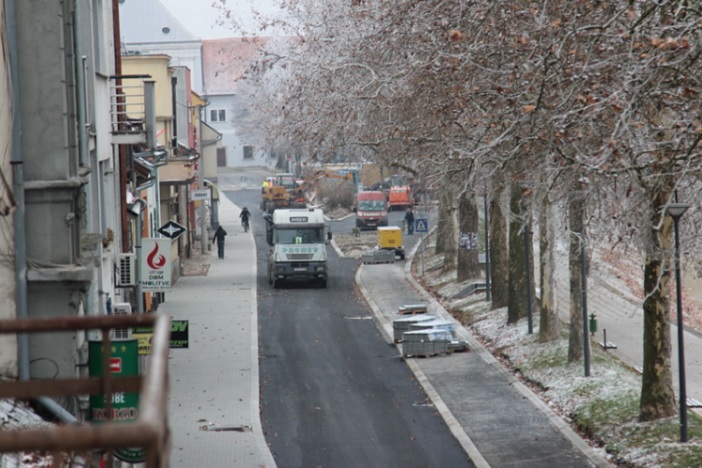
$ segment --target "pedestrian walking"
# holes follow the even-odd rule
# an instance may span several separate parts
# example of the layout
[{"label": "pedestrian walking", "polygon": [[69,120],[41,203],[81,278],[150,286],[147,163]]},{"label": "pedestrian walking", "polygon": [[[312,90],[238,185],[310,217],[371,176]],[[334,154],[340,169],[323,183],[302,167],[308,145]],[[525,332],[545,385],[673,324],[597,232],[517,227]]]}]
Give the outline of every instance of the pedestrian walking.
[{"label": "pedestrian walking", "polygon": [[408,207],[404,218],[407,227],[407,231],[408,235],[413,235],[414,229],[414,222],[415,220],[413,212],[411,207]]},{"label": "pedestrian walking", "polygon": [[247,207],[243,207],[243,208],[239,216],[240,216],[243,228],[246,233],[249,229],[249,225],[250,213]]},{"label": "pedestrian walking", "polygon": [[223,226],[219,225],[213,236],[213,241],[217,240],[216,241],[218,249],[218,257],[223,260],[224,257],[224,253],[225,237],[228,233],[221,227]]}]

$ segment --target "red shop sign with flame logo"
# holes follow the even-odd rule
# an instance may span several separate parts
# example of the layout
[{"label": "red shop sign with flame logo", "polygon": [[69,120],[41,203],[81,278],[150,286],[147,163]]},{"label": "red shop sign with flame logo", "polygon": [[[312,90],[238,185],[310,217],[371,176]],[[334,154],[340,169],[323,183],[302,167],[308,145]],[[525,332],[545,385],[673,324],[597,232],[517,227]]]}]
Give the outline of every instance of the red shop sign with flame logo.
[{"label": "red shop sign with flame logo", "polygon": [[142,242],[140,255],[141,267],[141,275],[140,284],[143,291],[163,292],[171,289],[171,247],[172,239],[150,238],[143,238]]}]

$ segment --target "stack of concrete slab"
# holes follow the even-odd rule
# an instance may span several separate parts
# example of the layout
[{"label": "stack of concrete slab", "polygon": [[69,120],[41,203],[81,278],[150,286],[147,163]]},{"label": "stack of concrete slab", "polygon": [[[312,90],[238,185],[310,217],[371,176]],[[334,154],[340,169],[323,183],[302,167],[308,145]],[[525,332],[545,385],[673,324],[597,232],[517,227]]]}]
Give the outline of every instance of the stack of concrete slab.
[{"label": "stack of concrete slab", "polygon": [[410,331],[421,330],[435,329],[442,330],[449,332],[453,339],[455,332],[455,322],[447,320],[439,319],[438,318],[434,320],[430,320],[415,322],[410,324]]},{"label": "stack of concrete slab", "polygon": [[430,357],[450,353],[449,346],[452,340],[451,332],[445,330],[435,329],[418,330],[405,332],[403,335],[402,351],[403,357]]},{"label": "stack of concrete slab", "polygon": [[417,314],[415,315],[407,315],[393,320],[393,326],[394,342],[397,343],[401,342],[403,338],[403,333],[411,330],[411,326],[414,324],[431,321],[435,321],[437,317],[433,315],[425,314]]},{"label": "stack of concrete slab", "polygon": [[378,249],[362,254],[361,260],[363,264],[381,264],[394,263],[395,259],[395,254],[393,251]]},{"label": "stack of concrete slab", "polygon": [[428,309],[426,304],[417,303],[419,304],[411,304],[400,306],[397,312],[402,315],[413,314],[426,314]]}]

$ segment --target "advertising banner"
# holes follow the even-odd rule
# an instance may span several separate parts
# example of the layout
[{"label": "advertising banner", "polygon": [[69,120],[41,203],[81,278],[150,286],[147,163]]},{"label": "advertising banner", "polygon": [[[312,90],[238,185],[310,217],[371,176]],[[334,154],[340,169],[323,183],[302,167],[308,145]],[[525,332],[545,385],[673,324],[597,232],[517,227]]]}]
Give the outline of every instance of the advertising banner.
[{"label": "advertising banner", "polygon": [[141,244],[140,262],[141,270],[141,278],[140,283],[142,291],[161,292],[166,292],[170,290],[171,286],[171,270],[172,266],[171,251],[171,240],[158,238],[143,238]]},{"label": "advertising banner", "polygon": [[[116,392],[111,395],[112,415],[107,415],[106,410],[106,400],[104,395],[91,395],[89,399],[91,421],[96,424],[108,421],[118,422],[132,422],[137,420],[139,415],[139,394],[135,392]],[[112,341],[108,372],[115,376],[138,376],[138,363],[137,340]],[[102,341],[89,341],[89,355],[88,368],[90,377],[100,377],[104,374],[103,363]],[[145,453],[143,448],[125,448],[117,448],[114,453],[116,457],[126,462],[135,463],[144,461]]]}]

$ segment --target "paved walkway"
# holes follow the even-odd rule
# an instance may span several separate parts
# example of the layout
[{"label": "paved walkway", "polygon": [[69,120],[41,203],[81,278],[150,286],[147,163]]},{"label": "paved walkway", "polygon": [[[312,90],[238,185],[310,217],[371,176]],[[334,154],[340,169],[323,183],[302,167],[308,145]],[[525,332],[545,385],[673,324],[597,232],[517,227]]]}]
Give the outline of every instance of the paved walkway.
[{"label": "paved walkway", "polygon": [[256,252],[252,231],[244,233],[239,221],[239,209],[228,200],[226,196],[222,196],[219,211],[220,221],[227,233],[224,260],[219,260],[214,252],[207,253],[211,266],[207,276],[188,276],[180,278],[158,311],[171,314],[174,319],[189,320],[189,349],[170,351],[170,370],[171,393],[169,411],[172,434],[171,468],[213,467],[274,467],[275,463],[263,436],[259,416],[258,341],[256,283]]},{"label": "paved walkway", "polygon": [[[643,312],[642,301],[632,295],[629,286],[621,279],[611,273],[609,267],[596,255],[592,263],[587,292],[588,313],[595,313],[599,328],[594,340],[598,343],[603,343],[605,329],[608,342],[615,344],[617,349],[608,350],[634,369],[643,369]],[[684,335],[685,368],[687,397],[702,401],[702,335],[687,329]],[[561,316],[564,321],[568,321],[569,302],[567,254],[557,260],[556,277],[558,284],[555,290]],[[677,326],[673,323],[671,329],[673,383],[677,393],[679,391],[678,380],[679,371],[678,354]],[[597,365],[592,365],[591,370],[592,375],[596,375]]]},{"label": "paved walkway", "polygon": [[[556,466],[580,467],[595,466],[605,467],[611,465],[570,429],[568,425],[510,373],[466,330],[457,323],[457,336],[469,344],[471,352],[428,358],[407,358],[407,362],[456,437],[477,466],[507,467],[511,466],[548,468]],[[393,343],[393,320],[398,317],[397,310],[402,305],[420,303],[428,304],[428,313],[453,321],[449,313],[411,278],[408,262],[402,269],[400,262],[393,264],[361,265],[356,277],[358,285],[373,309],[380,327],[388,343]]]}]

